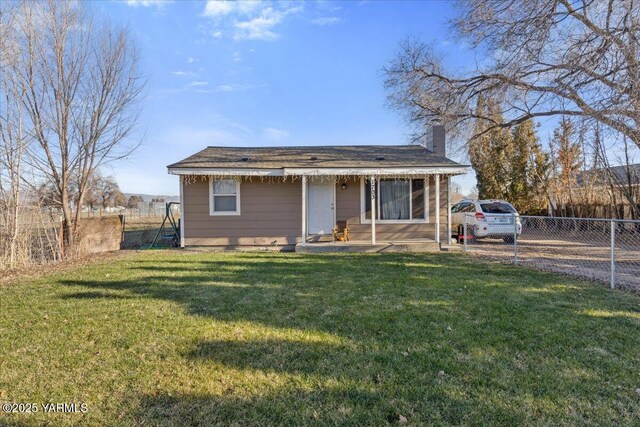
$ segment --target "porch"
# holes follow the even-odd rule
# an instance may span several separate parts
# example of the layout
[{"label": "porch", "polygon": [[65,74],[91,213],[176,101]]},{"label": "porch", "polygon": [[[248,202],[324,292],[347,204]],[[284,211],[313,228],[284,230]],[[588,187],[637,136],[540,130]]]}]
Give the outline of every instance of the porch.
[{"label": "porch", "polygon": [[[396,171],[379,170],[374,174],[350,173],[330,175],[331,171],[298,176],[301,182],[301,237],[296,245],[296,252],[392,252],[405,251],[426,252],[440,250],[440,242],[447,244],[451,233],[450,198],[450,178],[452,174],[447,171],[424,171],[400,174]],[[349,229],[349,242],[332,242],[332,230],[336,225],[345,226]]]}]

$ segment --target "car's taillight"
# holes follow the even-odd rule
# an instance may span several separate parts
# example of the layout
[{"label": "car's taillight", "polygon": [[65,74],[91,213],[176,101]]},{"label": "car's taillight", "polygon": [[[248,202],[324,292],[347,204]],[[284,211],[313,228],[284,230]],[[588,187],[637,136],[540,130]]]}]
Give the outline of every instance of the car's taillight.
[{"label": "car's taillight", "polygon": [[481,221],[485,221],[485,217],[483,213],[477,212],[476,211],[475,216],[476,220]]}]

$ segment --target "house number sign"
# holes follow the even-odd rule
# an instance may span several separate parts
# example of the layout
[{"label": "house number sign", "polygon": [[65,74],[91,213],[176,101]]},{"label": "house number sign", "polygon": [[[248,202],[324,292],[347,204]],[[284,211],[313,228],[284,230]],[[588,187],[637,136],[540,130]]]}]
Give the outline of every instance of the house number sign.
[{"label": "house number sign", "polygon": [[376,196],[376,186],[374,177],[371,177],[370,181],[371,189],[370,193],[371,195],[371,199],[374,200]]}]

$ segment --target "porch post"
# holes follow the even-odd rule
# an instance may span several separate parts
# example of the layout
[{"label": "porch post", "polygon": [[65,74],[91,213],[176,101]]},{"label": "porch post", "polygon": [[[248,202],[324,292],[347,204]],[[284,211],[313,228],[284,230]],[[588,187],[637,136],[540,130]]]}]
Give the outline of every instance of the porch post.
[{"label": "porch post", "polygon": [[435,241],[440,244],[440,174],[434,175],[435,181]]},{"label": "porch post", "polygon": [[447,233],[446,244],[450,244],[451,242],[452,231],[451,210],[451,175],[447,175]]},{"label": "porch post", "polygon": [[184,177],[181,175],[179,175],[180,185],[179,189],[180,203],[180,227],[179,231],[180,235],[180,247],[183,248],[185,247],[185,237],[184,233],[185,223],[185,215],[184,192]]},{"label": "porch post", "polygon": [[306,244],[307,236],[307,177],[303,175],[302,178],[302,236],[302,244]]},{"label": "porch post", "polygon": [[370,178],[371,192],[370,190],[371,198],[371,239],[372,245],[376,245],[376,232],[375,228],[376,212],[376,187],[375,176],[372,175]]}]

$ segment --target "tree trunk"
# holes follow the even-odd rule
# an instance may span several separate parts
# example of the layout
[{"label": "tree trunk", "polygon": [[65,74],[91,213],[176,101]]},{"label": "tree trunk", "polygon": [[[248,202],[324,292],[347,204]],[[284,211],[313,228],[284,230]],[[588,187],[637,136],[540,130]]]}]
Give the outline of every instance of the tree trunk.
[{"label": "tree trunk", "polygon": [[62,211],[63,215],[62,228],[62,244],[61,251],[63,257],[67,257],[74,244],[74,228],[72,211],[69,202],[69,198],[68,191],[64,185],[61,192]]},{"label": "tree trunk", "polygon": [[16,265],[16,260],[17,244],[19,233],[19,226],[18,222],[19,200],[18,201],[19,194],[14,193],[14,203],[12,207],[12,217],[11,219],[12,233],[10,245],[10,255],[9,264],[10,268],[14,268]]}]

